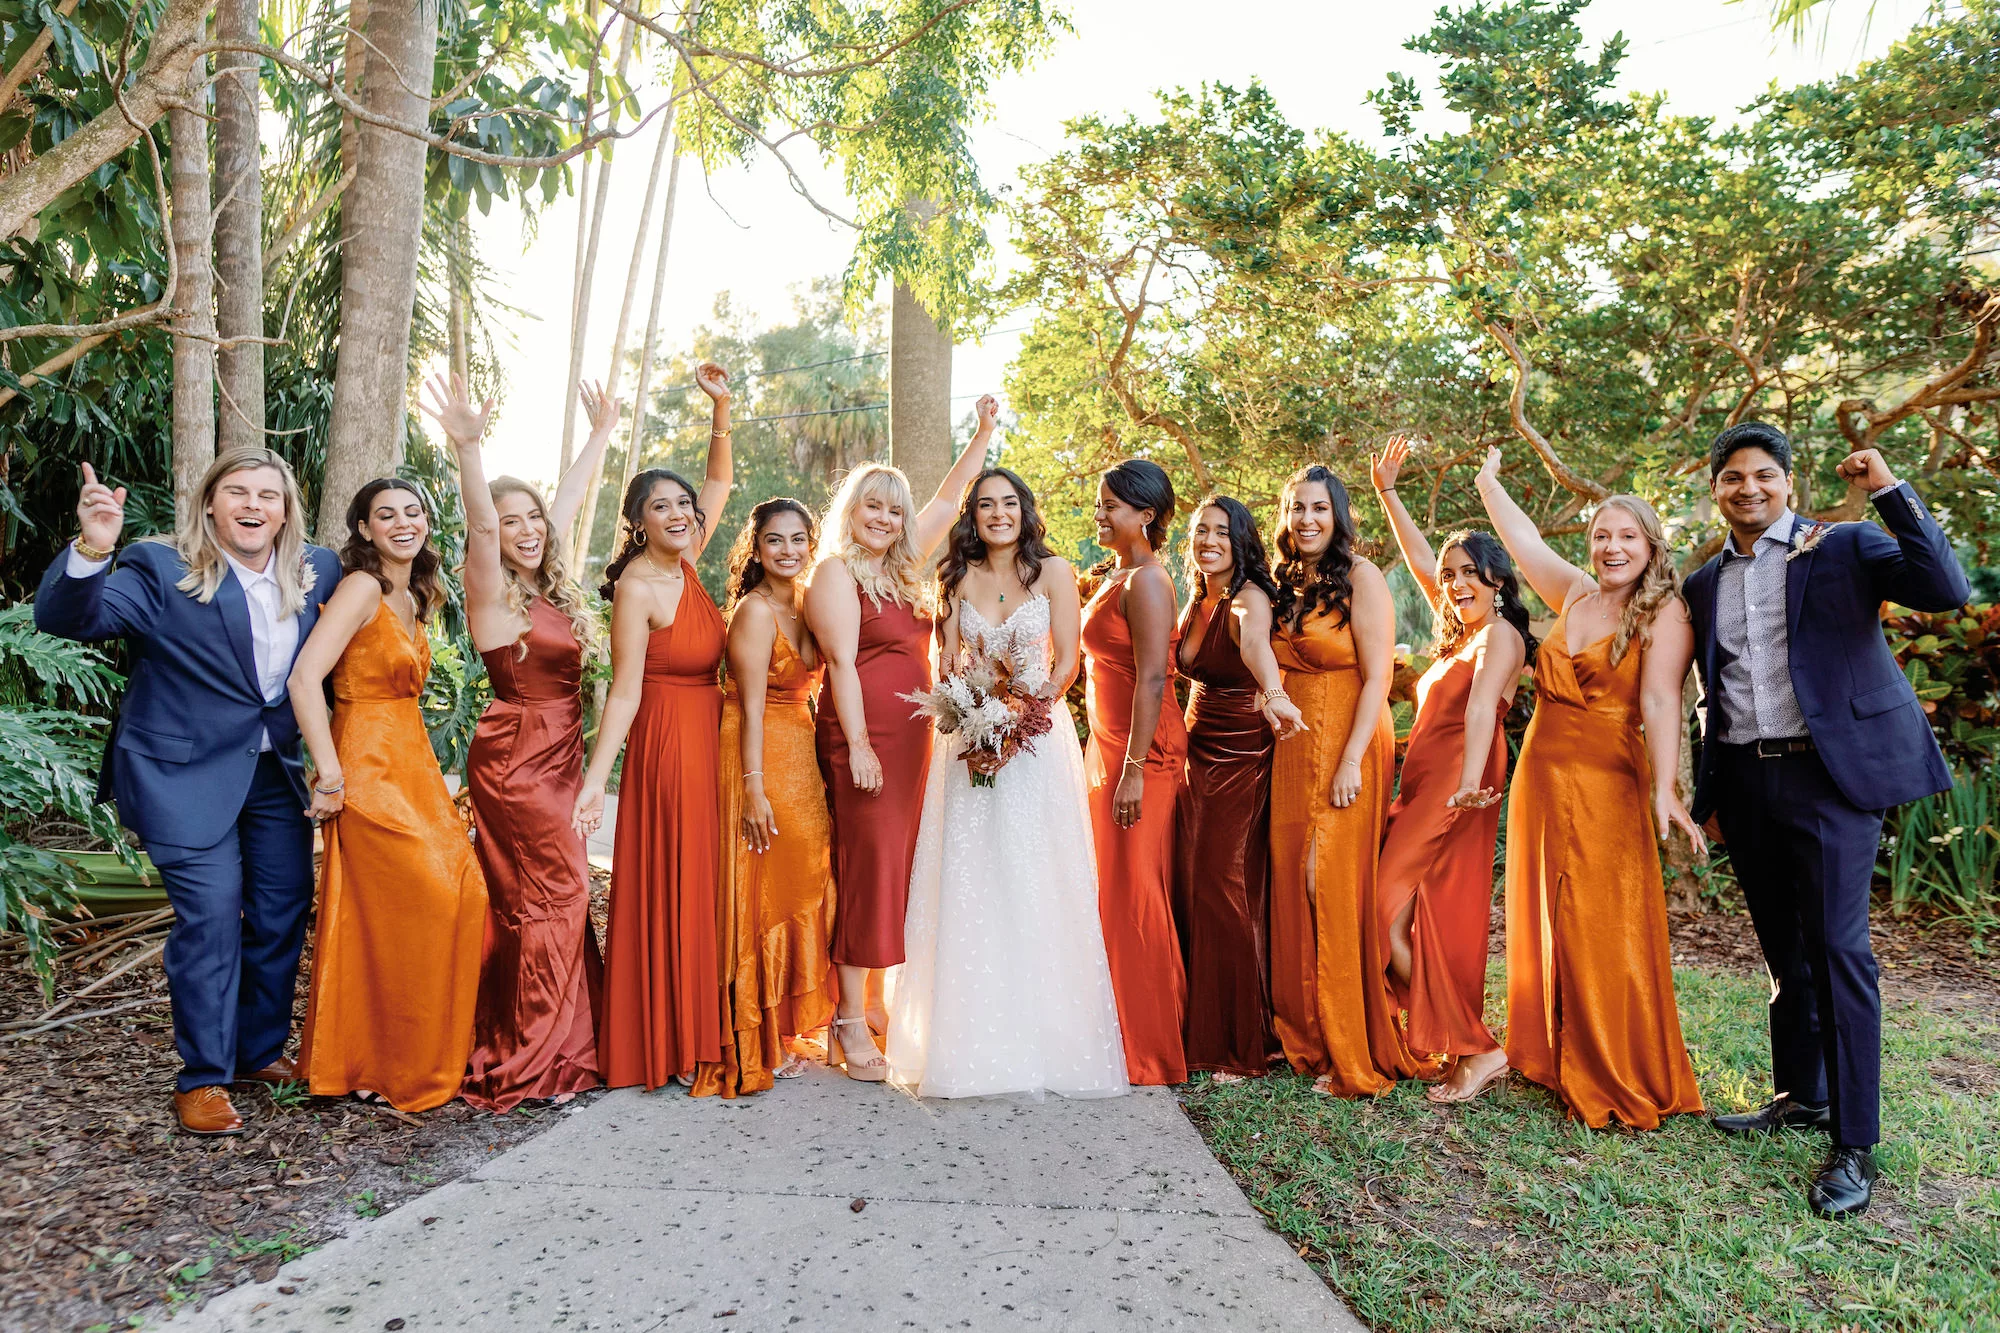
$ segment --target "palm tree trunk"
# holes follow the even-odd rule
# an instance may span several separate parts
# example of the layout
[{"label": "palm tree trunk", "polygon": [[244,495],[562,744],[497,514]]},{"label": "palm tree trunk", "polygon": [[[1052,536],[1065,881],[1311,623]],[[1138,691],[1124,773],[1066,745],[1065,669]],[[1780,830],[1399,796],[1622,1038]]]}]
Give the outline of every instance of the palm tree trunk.
[{"label": "palm tree trunk", "polygon": [[[608,198],[615,140],[607,140],[602,147],[603,158],[596,175],[596,193],[588,211],[588,240],[574,290],[570,365],[566,382],[564,422],[560,454],[561,470],[566,473],[574,456],[574,433],[595,267],[604,214]],[[623,84],[633,45],[636,25],[628,21],[622,27],[616,70],[618,81]],[[616,128],[620,103],[613,101],[607,106],[607,128]],[[583,208],[584,189],[579,190],[579,208]],[[579,226],[585,225],[580,214]]]},{"label": "palm tree trunk", "polygon": [[[410,325],[416,293],[418,249],[424,210],[426,146],[419,140],[371,126],[354,126],[356,180],[342,204],[343,275],[340,334],[326,469],[316,530],[323,542],[336,543],[351,496],[369,478],[391,472],[401,461],[408,415]],[[369,15],[370,69],[359,96],[370,109],[405,123],[425,121],[435,66],[437,11],[435,2],[376,6]]]},{"label": "palm tree trunk", "polygon": [[890,388],[890,437],[892,460],[908,477],[918,506],[927,503],[949,470],[953,452],[950,396],[953,344],[951,335],[937,323],[905,284],[895,285],[891,313]]},{"label": "palm tree trunk", "polygon": [[[174,322],[172,397],[172,455],[177,509],[188,503],[215,454],[213,274],[210,255],[212,229],[207,122],[199,112],[186,106],[169,110],[171,229],[179,278],[175,303],[181,314]],[[190,71],[184,93],[192,100],[201,98],[205,61],[197,61]]]},{"label": "palm tree trunk", "polygon": [[[252,53],[218,54],[216,157],[215,275],[217,280],[217,330],[223,340],[252,340],[263,336],[262,203],[259,114],[261,60]],[[264,345],[255,341],[239,341],[218,351],[218,372],[223,399],[219,425],[219,446],[224,449],[264,444]],[[259,40],[259,0],[220,0],[215,17],[217,37],[224,40]]]}]

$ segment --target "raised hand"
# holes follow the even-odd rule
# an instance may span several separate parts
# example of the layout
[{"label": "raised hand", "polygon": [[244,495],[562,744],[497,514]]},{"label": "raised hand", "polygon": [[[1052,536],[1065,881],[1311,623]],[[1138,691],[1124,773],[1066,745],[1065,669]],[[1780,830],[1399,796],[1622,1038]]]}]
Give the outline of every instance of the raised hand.
[{"label": "raised hand", "polygon": [[1390,490],[1395,487],[1400,474],[1400,470],[1410,451],[1410,443],[1406,436],[1392,436],[1386,443],[1380,458],[1371,455],[1371,477],[1375,490],[1379,492]]},{"label": "raised hand", "polygon": [[697,367],[695,378],[698,387],[715,402],[727,402],[732,398],[727,371],[713,361],[704,361]]},{"label": "raised hand", "polygon": [[995,395],[987,394],[982,396],[975,402],[975,411],[979,426],[982,430],[989,428],[996,422],[999,411],[999,403]]},{"label": "raised hand", "polygon": [[1850,454],[1837,467],[1836,471],[1844,479],[1872,492],[1896,485],[1898,481],[1877,449],[1869,448]]},{"label": "raised hand", "polygon": [[425,384],[433,401],[419,403],[420,409],[437,422],[450,441],[474,445],[482,438],[496,401],[491,395],[475,410],[471,403],[464,380],[455,373],[449,376],[435,375]]},{"label": "raised hand", "polygon": [[82,467],[83,483],[77,510],[82,541],[88,546],[107,551],[115,547],[121,533],[124,520],[124,504],[127,494],[126,487],[110,488],[99,482],[92,466],[86,462]]},{"label": "raised hand", "polygon": [[1489,448],[1486,459],[1476,475],[1475,484],[1482,484],[1490,480],[1497,482],[1503,457],[1502,451],[1497,445]]},{"label": "raised hand", "polygon": [[621,408],[617,400],[606,395],[601,382],[580,382],[578,392],[581,405],[591,428],[591,436],[596,437],[608,437],[620,418]]}]

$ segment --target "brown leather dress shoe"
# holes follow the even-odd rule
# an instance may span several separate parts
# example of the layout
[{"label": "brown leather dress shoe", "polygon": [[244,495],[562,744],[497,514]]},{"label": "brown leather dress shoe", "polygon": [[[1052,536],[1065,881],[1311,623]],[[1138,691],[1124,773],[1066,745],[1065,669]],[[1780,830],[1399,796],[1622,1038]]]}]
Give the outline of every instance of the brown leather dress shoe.
[{"label": "brown leather dress shoe", "polygon": [[242,1134],[244,1127],[243,1119],[236,1111],[225,1088],[217,1084],[175,1093],[174,1104],[179,1123],[185,1132],[198,1136],[221,1136]]},{"label": "brown leather dress shoe", "polygon": [[299,1081],[301,1076],[292,1058],[281,1055],[270,1064],[256,1071],[239,1074],[237,1082],[256,1082],[270,1085]]}]

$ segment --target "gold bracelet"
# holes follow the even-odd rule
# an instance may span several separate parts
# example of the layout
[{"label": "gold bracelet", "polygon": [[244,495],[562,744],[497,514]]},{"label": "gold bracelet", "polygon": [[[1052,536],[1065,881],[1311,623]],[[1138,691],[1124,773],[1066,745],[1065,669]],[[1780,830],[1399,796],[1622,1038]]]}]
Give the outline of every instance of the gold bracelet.
[{"label": "gold bracelet", "polygon": [[116,548],[98,548],[91,545],[79,536],[73,540],[72,547],[79,556],[86,560],[94,563],[109,559],[114,553]]},{"label": "gold bracelet", "polygon": [[1146,762],[1142,759],[1135,759],[1128,755],[1124,759],[1124,767],[1139,767],[1143,770]]},{"label": "gold bracelet", "polygon": [[732,432],[728,430],[717,431],[712,429],[711,434],[711,439],[723,439],[730,438]]}]

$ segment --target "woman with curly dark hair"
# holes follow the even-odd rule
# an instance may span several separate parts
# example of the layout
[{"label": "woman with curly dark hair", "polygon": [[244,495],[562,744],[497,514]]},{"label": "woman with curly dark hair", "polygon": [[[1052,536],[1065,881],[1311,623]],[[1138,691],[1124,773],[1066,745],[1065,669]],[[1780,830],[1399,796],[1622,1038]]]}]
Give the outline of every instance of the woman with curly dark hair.
[{"label": "woman with curly dark hair", "polygon": [[1271,764],[1276,739],[1296,733],[1302,719],[1286,695],[1270,641],[1277,586],[1251,511],[1231,497],[1211,495],[1192,510],[1187,553],[1194,584],[1179,626],[1178,668],[1193,681],[1186,712],[1188,739],[1186,783],[1178,801],[1173,900],[1190,990],[1183,1035],[1189,1068],[1228,1078],[1263,1075],[1278,1052],[1271,1028],[1267,942],[1268,900],[1268,822]]},{"label": "woman with curly dark hair", "polygon": [[829,948],[834,906],[827,796],[816,759],[811,696],[821,674],[821,659],[801,612],[802,576],[810,567],[817,534],[812,512],[797,499],[780,497],[755,505],[730,552],[727,663],[720,731],[720,856],[717,915],[721,937],[724,1036],[720,1061],[698,1066],[692,1095],[733,1097],[768,1090],[774,1078],[798,1077],[804,1065],[787,1047],[791,1038],[827,1024],[834,1006]]},{"label": "woman with curly dark hair", "polygon": [[1387,699],[1394,668],[1394,608],[1385,576],[1353,551],[1356,529],[1344,484],[1324,465],[1313,464],[1291,476],[1281,494],[1277,531],[1279,602],[1272,646],[1288,693],[1309,731],[1277,745],[1272,774],[1270,939],[1272,1004],[1280,1044],[1295,1070],[1316,1075],[1315,1091],[1343,1096],[1373,1095],[1427,1069],[1405,1049],[1393,1020],[1376,923],[1377,857],[1394,781],[1394,733]]},{"label": "woman with curly dark hair", "polygon": [[1450,1058],[1452,1072],[1426,1095],[1439,1104],[1469,1100],[1506,1075],[1507,1057],[1483,1021],[1494,855],[1508,751],[1502,726],[1534,643],[1513,565],[1502,542],[1490,533],[1460,530],[1444,538],[1435,552],[1395,490],[1410,444],[1396,436],[1372,462],[1372,479],[1406,564],[1434,608],[1433,662],[1418,682],[1416,715],[1382,849],[1378,907],[1391,987],[1415,1051]]},{"label": "woman with curly dark hair", "polygon": [[1087,763],[1103,925],[1131,1084],[1176,1084],[1185,1081],[1187,1068],[1181,1039],[1187,983],[1171,906],[1175,811],[1187,750],[1186,729],[1172,693],[1175,603],[1173,582],[1158,554],[1176,515],[1176,498],[1168,473],[1151,461],[1131,458],[1101,475],[1095,512],[1098,544],[1113,553],[1098,569],[1106,576],[1084,611],[1081,640],[1087,659],[1087,700],[1091,734]]},{"label": "woman with curly dark hair", "polygon": [[[429,1110],[458,1095],[471,1048],[488,899],[482,872],[432,753],[419,702],[432,661],[424,623],[445,601],[427,503],[416,482],[386,476],[363,485],[348,508],[342,579],[297,658],[288,681],[289,696],[316,769],[309,815],[326,822],[311,986],[299,1056],[299,1072],[313,1095],[379,1097],[403,1112]],[[329,718],[323,686],[330,675],[335,705]]]}]

